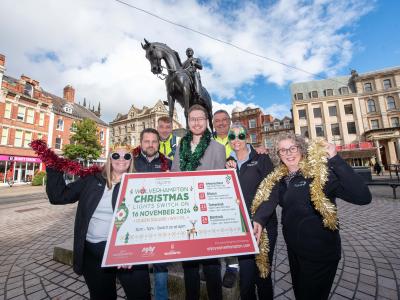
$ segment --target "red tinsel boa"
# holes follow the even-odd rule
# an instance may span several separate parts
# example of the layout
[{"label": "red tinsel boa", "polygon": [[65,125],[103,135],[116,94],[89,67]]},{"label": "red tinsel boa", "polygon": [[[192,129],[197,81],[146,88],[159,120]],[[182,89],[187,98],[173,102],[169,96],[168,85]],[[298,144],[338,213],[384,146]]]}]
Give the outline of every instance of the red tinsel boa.
[{"label": "red tinsel boa", "polygon": [[47,143],[43,140],[33,140],[30,144],[31,147],[46,166],[50,167],[58,171],[82,177],[96,173],[101,171],[103,169],[95,164],[90,167],[85,167],[81,166],[78,162],[68,159],[60,157],[52,150],[48,148]]},{"label": "red tinsel boa", "polygon": [[[161,171],[164,172],[168,171],[169,170],[168,159],[160,152],[159,151],[159,156],[161,164]],[[133,157],[136,158],[140,155],[141,151],[141,147],[139,146],[135,148],[134,148],[132,152],[133,153]]]}]

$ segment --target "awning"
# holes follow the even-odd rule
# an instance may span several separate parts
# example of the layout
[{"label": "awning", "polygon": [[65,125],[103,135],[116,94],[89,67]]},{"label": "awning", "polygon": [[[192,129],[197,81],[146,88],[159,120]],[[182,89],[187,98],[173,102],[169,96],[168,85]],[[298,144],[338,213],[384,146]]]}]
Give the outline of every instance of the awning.
[{"label": "awning", "polygon": [[376,155],[376,149],[374,148],[370,149],[363,149],[351,150],[339,151],[338,153],[343,159],[360,158],[370,158]]}]

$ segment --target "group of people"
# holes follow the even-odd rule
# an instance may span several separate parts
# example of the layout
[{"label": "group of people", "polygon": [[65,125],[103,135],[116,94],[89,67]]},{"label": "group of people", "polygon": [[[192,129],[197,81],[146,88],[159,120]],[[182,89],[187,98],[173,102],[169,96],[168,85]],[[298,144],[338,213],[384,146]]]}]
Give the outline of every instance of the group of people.
[{"label": "group of people", "polygon": [[[222,109],[213,114],[215,133],[209,132],[207,112],[201,105],[193,105],[188,112],[188,133],[178,141],[172,134],[172,121],[168,117],[159,119],[157,129],[145,128],[140,135],[140,148],[133,151],[128,145],[116,145],[112,148],[102,171],[66,185],[62,173],[48,167],[47,193],[51,204],[64,204],[78,202],[75,222],[73,267],[77,274],[82,274],[88,286],[91,299],[116,299],[116,277],[121,284],[128,299],[151,299],[149,270],[147,265],[123,266],[116,268],[100,268],[122,174],[126,172],[148,172],[208,170],[230,168],[236,169],[245,202],[252,220],[254,234],[258,242],[265,228],[269,243],[268,261],[272,264],[278,224],[275,208],[279,204],[282,208],[282,227],[287,248],[293,286],[296,299],[327,299],[332,285],[341,253],[341,243],[338,229],[334,226],[327,229],[325,214],[314,205],[316,199],[310,191],[314,188],[304,165],[308,154],[306,141],[301,137],[291,134],[280,135],[269,153],[263,148],[254,149],[247,141],[248,135],[246,128],[237,122],[232,125],[229,114]],[[254,255],[244,255],[227,261],[227,270],[223,280],[221,274],[221,260],[215,258],[183,262],[186,299],[200,299],[200,265],[203,270],[209,299],[222,299],[222,285],[229,285],[238,273],[241,299],[273,299],[273,288],[271,273],[264,279],[259,272]],[[324,150],[327,157],[326,169],[327,176],[323,191],[326,200],[334,215],[336,211],[336,197],[355,204],[368,204],[372,196],[363,181],[337,153],[334,146],[326,143]],[[156,299],[168,299],[168,264],[154,264],[155,284],[154,294]],[[263,192],[267,196],[255,212],[250,211],[254,201]]]}]

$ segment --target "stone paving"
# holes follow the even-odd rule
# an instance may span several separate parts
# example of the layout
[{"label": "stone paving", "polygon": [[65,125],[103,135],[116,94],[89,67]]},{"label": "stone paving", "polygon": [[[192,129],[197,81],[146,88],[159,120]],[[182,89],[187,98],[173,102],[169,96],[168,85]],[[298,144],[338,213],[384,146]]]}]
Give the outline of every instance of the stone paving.
[{"label": "stone paving", "polygon": [[[25,204],[19,203],[0,205],[0,299],[88,299],[88,291],[83,278],[74,274],[71,267],[52,261],[53,246],[71,238],[74,220],[75,205],[53,206],[44,200],[33,200]],[[391,189],[383,187],[372,187],[374,201],[368,206],[357,206],[338,200],[338,207],[341,224],[341,231],[343,250],[342,258],[336,276],[330,299],[400,299],[400,261],[399,220],[400,200],[391,200]],[[280,233],[273,263],[273,275],[275,290],[275,299],[294,299],[284,242]],[[123,290],[118,289],[119,297],[123,298]]]}]

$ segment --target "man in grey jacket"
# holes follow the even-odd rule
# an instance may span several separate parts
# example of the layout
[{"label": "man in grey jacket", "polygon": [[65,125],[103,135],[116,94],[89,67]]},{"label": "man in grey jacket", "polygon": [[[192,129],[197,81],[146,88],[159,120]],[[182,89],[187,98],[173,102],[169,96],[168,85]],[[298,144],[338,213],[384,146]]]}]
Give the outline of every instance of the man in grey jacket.
[{"label": "man in grey jacket", "polygon": [[[172,164],[171,171],[193,171],[202,170],[225,169],[225,148],[220,144],[212,139],[211,133],[207,128],[207,112],[201,105],[193,105],[188,112],[189,132],[183,137],[175,154],[174,160]],[[201,262],[205,274],[208,297],[211,300],[222,300],[222,291],[221,268],[219,259],[210,259],[190,261],[186,261],[182,263],[184,271],[186,300],[198,300],[200,297],[200,284],[199,265]]]}]

